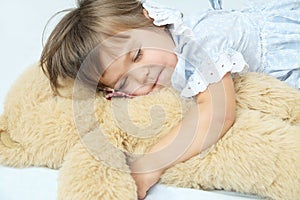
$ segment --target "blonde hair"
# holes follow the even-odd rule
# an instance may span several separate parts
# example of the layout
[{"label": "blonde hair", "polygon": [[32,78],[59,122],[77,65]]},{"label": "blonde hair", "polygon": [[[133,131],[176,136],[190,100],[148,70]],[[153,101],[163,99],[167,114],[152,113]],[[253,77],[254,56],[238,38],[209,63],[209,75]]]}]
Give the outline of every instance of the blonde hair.
[{"label": "blonde hair", "polygon": [[52,88],[55,93],[58,94],[58,89],[60,85],[58,81],[59,78],[70,78],[75,79],[81,65],[91,51],[103,40],[118,33],[119,32],[137,28],[153,26],[151,21],[144,16],[143,12],[143,8],[139,0],[78,0],[76,8],[73,9],[64,16],[56,26],[50,35],[43,49],[40,59],[41,66],[44,72],[48,77]]}]

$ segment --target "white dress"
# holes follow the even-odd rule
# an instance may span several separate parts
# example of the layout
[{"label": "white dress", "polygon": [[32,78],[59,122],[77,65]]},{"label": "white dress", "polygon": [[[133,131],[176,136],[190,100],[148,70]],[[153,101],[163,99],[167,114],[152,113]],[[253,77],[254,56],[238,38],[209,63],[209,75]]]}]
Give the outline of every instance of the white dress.
[{"label": "white dress", "polygon": [[239,11],[230,11],[222,10],[221,0],[210,0],[214,9],[184,18],[181,12],[175,9],[161,5],[152,1],[144,1],[143,6],[148,12],[150,17],[154,19],[154,24],[159,26],[168,25],[170,31],[176,46],[174,50],[178,57],[178,61],[172,79],[172,83],[175,88],[180,91],[182,96],[187,97],[192,97],[205,90],[209,84],[220,81],[227,72],[241,72],[246,70],[260,72],[269,74],[283,81],[296,88],[300,88],[300,0],[292,0],[276,1],[258,5],[254,4]]}]

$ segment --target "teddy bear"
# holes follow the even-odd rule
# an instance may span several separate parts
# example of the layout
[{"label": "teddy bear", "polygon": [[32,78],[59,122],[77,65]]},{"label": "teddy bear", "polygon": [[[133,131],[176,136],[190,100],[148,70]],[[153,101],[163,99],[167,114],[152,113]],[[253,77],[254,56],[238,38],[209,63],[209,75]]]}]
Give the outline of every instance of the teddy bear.
[{"label": "teddy bear", "polygon": [[[59,170],[58,185],[58,199],[62,200],[73,199],[120,199],[133,200],[137,199],[136,186],[130,172],[128,161],[146,152],[175,125],[179,123],[184,116],[195,104],[194,100],[181,98],[178,92],[170,88],[166,88],[148,95],[134,98],[114,98],[106,100],[101,92],[90,95],[85,94],[85,90],[69,79],[61,90],[61,96],[53,95],[49,82],[38,63],[28,68],[15,82],[8,93],[4,105],[4,111],[0,118],[0,164],[15,167],[41,166]],[[199,154],[166,170],[160,179],[160,183],[172,186],[207,190],[224,190],[256,195],[272,199],[280,199],[293,200],[300,199],[300,92],[272,77],[256,73],[246,73],[233,76],[236,94],[236,122],[218,142]]]}]

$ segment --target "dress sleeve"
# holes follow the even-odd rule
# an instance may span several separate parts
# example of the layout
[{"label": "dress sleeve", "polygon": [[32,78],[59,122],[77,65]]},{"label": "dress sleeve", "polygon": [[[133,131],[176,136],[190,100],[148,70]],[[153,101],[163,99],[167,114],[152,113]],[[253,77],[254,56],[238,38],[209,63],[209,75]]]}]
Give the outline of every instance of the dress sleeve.
[{"label": "dress sleeve", "polygon": [[219,82],[227,72],[233,73],[247,71],[249,67],[243,55],[245,55],[251,43],[249,27],[245,23],[246,19],[240,13],[218,10],[211,10],[189,19],[189,21],[181,25],[186,27],[184,32],[180,31],[172,30],[173,39],[176,45],[175,51],[178,57],[178,62],[172,77],[172,81],[173,85],[177,90],[181,91],[181,95],[185,97],[191,97],[196,95],[201,92],[205,91],[208,85],[212,83]]},{"label": "dress sleeve", "polygon": [[196,95],[201,92],[205,91],[209,84],[218,82],[222,79],[225,74],[229,72],[233,73],[240,72],[247,70],[248,66],[244,59],[243,55],[239,52],[230,47],[215,52],[209,51],[201,45],[197,38],[188,36],[186,34],[182,34],[177,37],[175,36],[177,45],[175,49],[178,58],[178,62],[172,77],[172,83],[175,88],[181,92],[181,96],[186,97],[191,97]]},{"label": "dress sleeve", "polygon": [[201,92],[205,91],[209,84],[219,82],[227,72],[240,72],[248,68],[248,66],[241,52],[243,44],[243,39],[245,30],[239,30],[239,18],[225,14],[223,16],[224,11],[213,11],[219,13],[215,15],[209,12],[203,14],[191,20],[194,23],[185,23],[182,18],[179,11],[171,8],[161,6],[152,2],[145,1],[143,5],[148,12],[150,17],[154,19],[154,25],[168,25],[172,37],[176,46],[174,50],[177,55],[178,61],[174,72],[172,76],[172,84],[174,88],[181,92],[181,96],[186,97],[192,97]]}]

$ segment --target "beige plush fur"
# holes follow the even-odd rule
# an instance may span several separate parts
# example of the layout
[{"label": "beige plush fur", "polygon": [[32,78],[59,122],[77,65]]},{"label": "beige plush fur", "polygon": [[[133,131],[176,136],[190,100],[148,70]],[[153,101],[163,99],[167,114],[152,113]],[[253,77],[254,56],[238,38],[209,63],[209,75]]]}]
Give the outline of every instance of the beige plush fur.
[{"label": "beige plush fur", "polygon": [[[194,103],[193,101],[180,99],[177,93],[170,89],[165,89],[151,95],[130,99],[114,99],[108,102],[99,93],[92,102],[94,110],[90,112],[85,108],[91,102],[89,98],[82,97],[77,101],[72,100],[71,96],[72,92],[68,90],[62,90],[63,97],[53,96],[48,81],[38,65],[34,65],[24,72],[12,87],[7,96],[4,107],[4,112],[0,118],[0,164],[16,167],[42,166],[59,169],[58,190],[58,199],[64,200],[71,199],[136,199],[136,187],[130,175],[129,168],[126,163],[126,155],[144,152],[179,122],[186,112]],[[300,92],[271,77],[253,73],[234,77],[237,100],[237,118],[235,124],[217,144],[198,155],[183,163],[176,165],[165,172],[161,179],[161,183],[181,187],[205,189],[221,189],[253,194],[279,200],[285,199],[293,200],[300,199]],[[100,137],[99,130],[103,131],[104,139]],[[142,134],[146,134],[147,138],[138,138]]]}]

